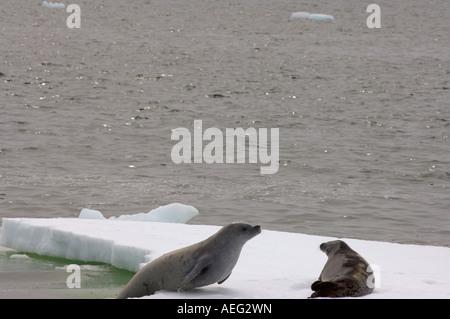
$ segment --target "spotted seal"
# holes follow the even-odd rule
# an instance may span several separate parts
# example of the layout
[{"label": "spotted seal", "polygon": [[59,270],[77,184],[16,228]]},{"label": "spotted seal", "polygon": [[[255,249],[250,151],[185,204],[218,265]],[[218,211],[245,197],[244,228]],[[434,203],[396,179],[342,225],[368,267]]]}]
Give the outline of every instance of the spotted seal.
[{"label": "spotted seal", "polygon": [[342,240],[336,240],[320,244],[320,249],[329,257],[320,275],[319,280],[314,282],[311,286],[313,292],[310,298],[321,297],[358,297],[372,293],[374,286],[374,279],[373,272],[368,262],[352,249]]}]

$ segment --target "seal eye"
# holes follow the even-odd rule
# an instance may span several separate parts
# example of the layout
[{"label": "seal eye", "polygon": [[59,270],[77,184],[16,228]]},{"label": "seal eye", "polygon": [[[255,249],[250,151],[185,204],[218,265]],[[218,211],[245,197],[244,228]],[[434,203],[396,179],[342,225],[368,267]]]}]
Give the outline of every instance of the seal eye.
[{"label": "seal eye", "polygon": [[241,230],[244,232],[246,232],[248,229],[248,227],[246,226],[242,226]]}]

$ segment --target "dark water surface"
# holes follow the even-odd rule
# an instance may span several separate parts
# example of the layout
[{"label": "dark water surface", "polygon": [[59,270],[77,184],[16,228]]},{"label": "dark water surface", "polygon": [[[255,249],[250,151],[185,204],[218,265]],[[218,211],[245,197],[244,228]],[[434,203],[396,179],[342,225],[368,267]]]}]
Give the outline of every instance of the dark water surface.
[{"label": "dark water surface", "polygon": [[[266,229],[341,237],[444,246],[450,245],[450,2],[445,0],[421,1],[377,1],[381,8],[381,29],[369,29],[366,24],[368,3],[360,1],[327,1],[313,2],[253,0],[238,2],[205,0],[179,1],[78,1],[81,11],[81,29],[70,29],[66,26],[67,10],[43,8],[38,1],[5,0],[0,7],[0,217],[76,217],[84,207],[100,210],[106,217],[145,212],[161,205],[176,202],[195,206],[201,212],[190,223],[222,225],[238,219],[260,224]],[[204,128],[279,128],[279,171],[271,175],[260,175],[261,163],[229,164],[173,164],[171,133],[177,127],[188,128],[192,133],[194,120],[202,120]],[[334,21],[288,20],[295,10],[334,15]]]}]

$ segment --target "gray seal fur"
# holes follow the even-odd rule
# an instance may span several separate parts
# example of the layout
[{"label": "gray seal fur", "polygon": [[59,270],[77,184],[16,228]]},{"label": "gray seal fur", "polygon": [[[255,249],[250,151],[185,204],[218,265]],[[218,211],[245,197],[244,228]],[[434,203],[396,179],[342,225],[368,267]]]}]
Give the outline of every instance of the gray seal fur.
[{"label": "gray seal fur", "polygon": [[122,290],[116,298],[139,297],[152,294],[157,291],[162,290],[176,291],[187,290],[212,284],[217,282],[220,284],[228,278],[238,260],[243,245],[249,240],[260,233],[261,229],[259,225],[253,226],[243,223],[232,223],[223,227],[212,236],[202,241],[187,247],[179,249],[161,256],[148,264],[138,271],[126,286]]},{"label": "gray seal fur", "polygon": [[320,275],[319,280],[314,282],[311,287],[314,292],[310,298],[321,297],[358,297],[372,293],[374,285],[374,278],[372,270],[366,260],[353,250],[342,240],[336,240],[320,244],[320,249],[327,254],[328,259]]}]

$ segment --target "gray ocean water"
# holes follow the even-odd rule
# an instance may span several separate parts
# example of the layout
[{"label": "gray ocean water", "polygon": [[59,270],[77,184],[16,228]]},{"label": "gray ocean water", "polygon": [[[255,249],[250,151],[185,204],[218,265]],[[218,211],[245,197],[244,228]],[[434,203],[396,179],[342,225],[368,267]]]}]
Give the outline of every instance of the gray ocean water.
[{"label": "gray ocean water", "polygon": [[[262,0],[232,1],[199,0],[187,1],[79,1],[81,28],[67,28],[67,10],[43,8],[40,1],[3,0],[0,10],[0,217],[76,217],[84,207],[100,210],[106,217],[144,212],[174,202],[195,206],[201,213],[189,223],[222,225],[238,220],[261,224],[264,229],[393,242],[450,246],[450,2],[446,0],[418,1],[378,1],[381,11],[381,28],[367,28],[367,1],[323,1]],[[279,170],[274,174],[260,174],[262,163],[226,164],[175,164],[171,157],[173,128],[183,127],[193,132],[193,120],[202,120],[203,128],[260,128],[279,128]],[[334,21],[290,20],[291,12],[304,11],[334,15]]]}]

